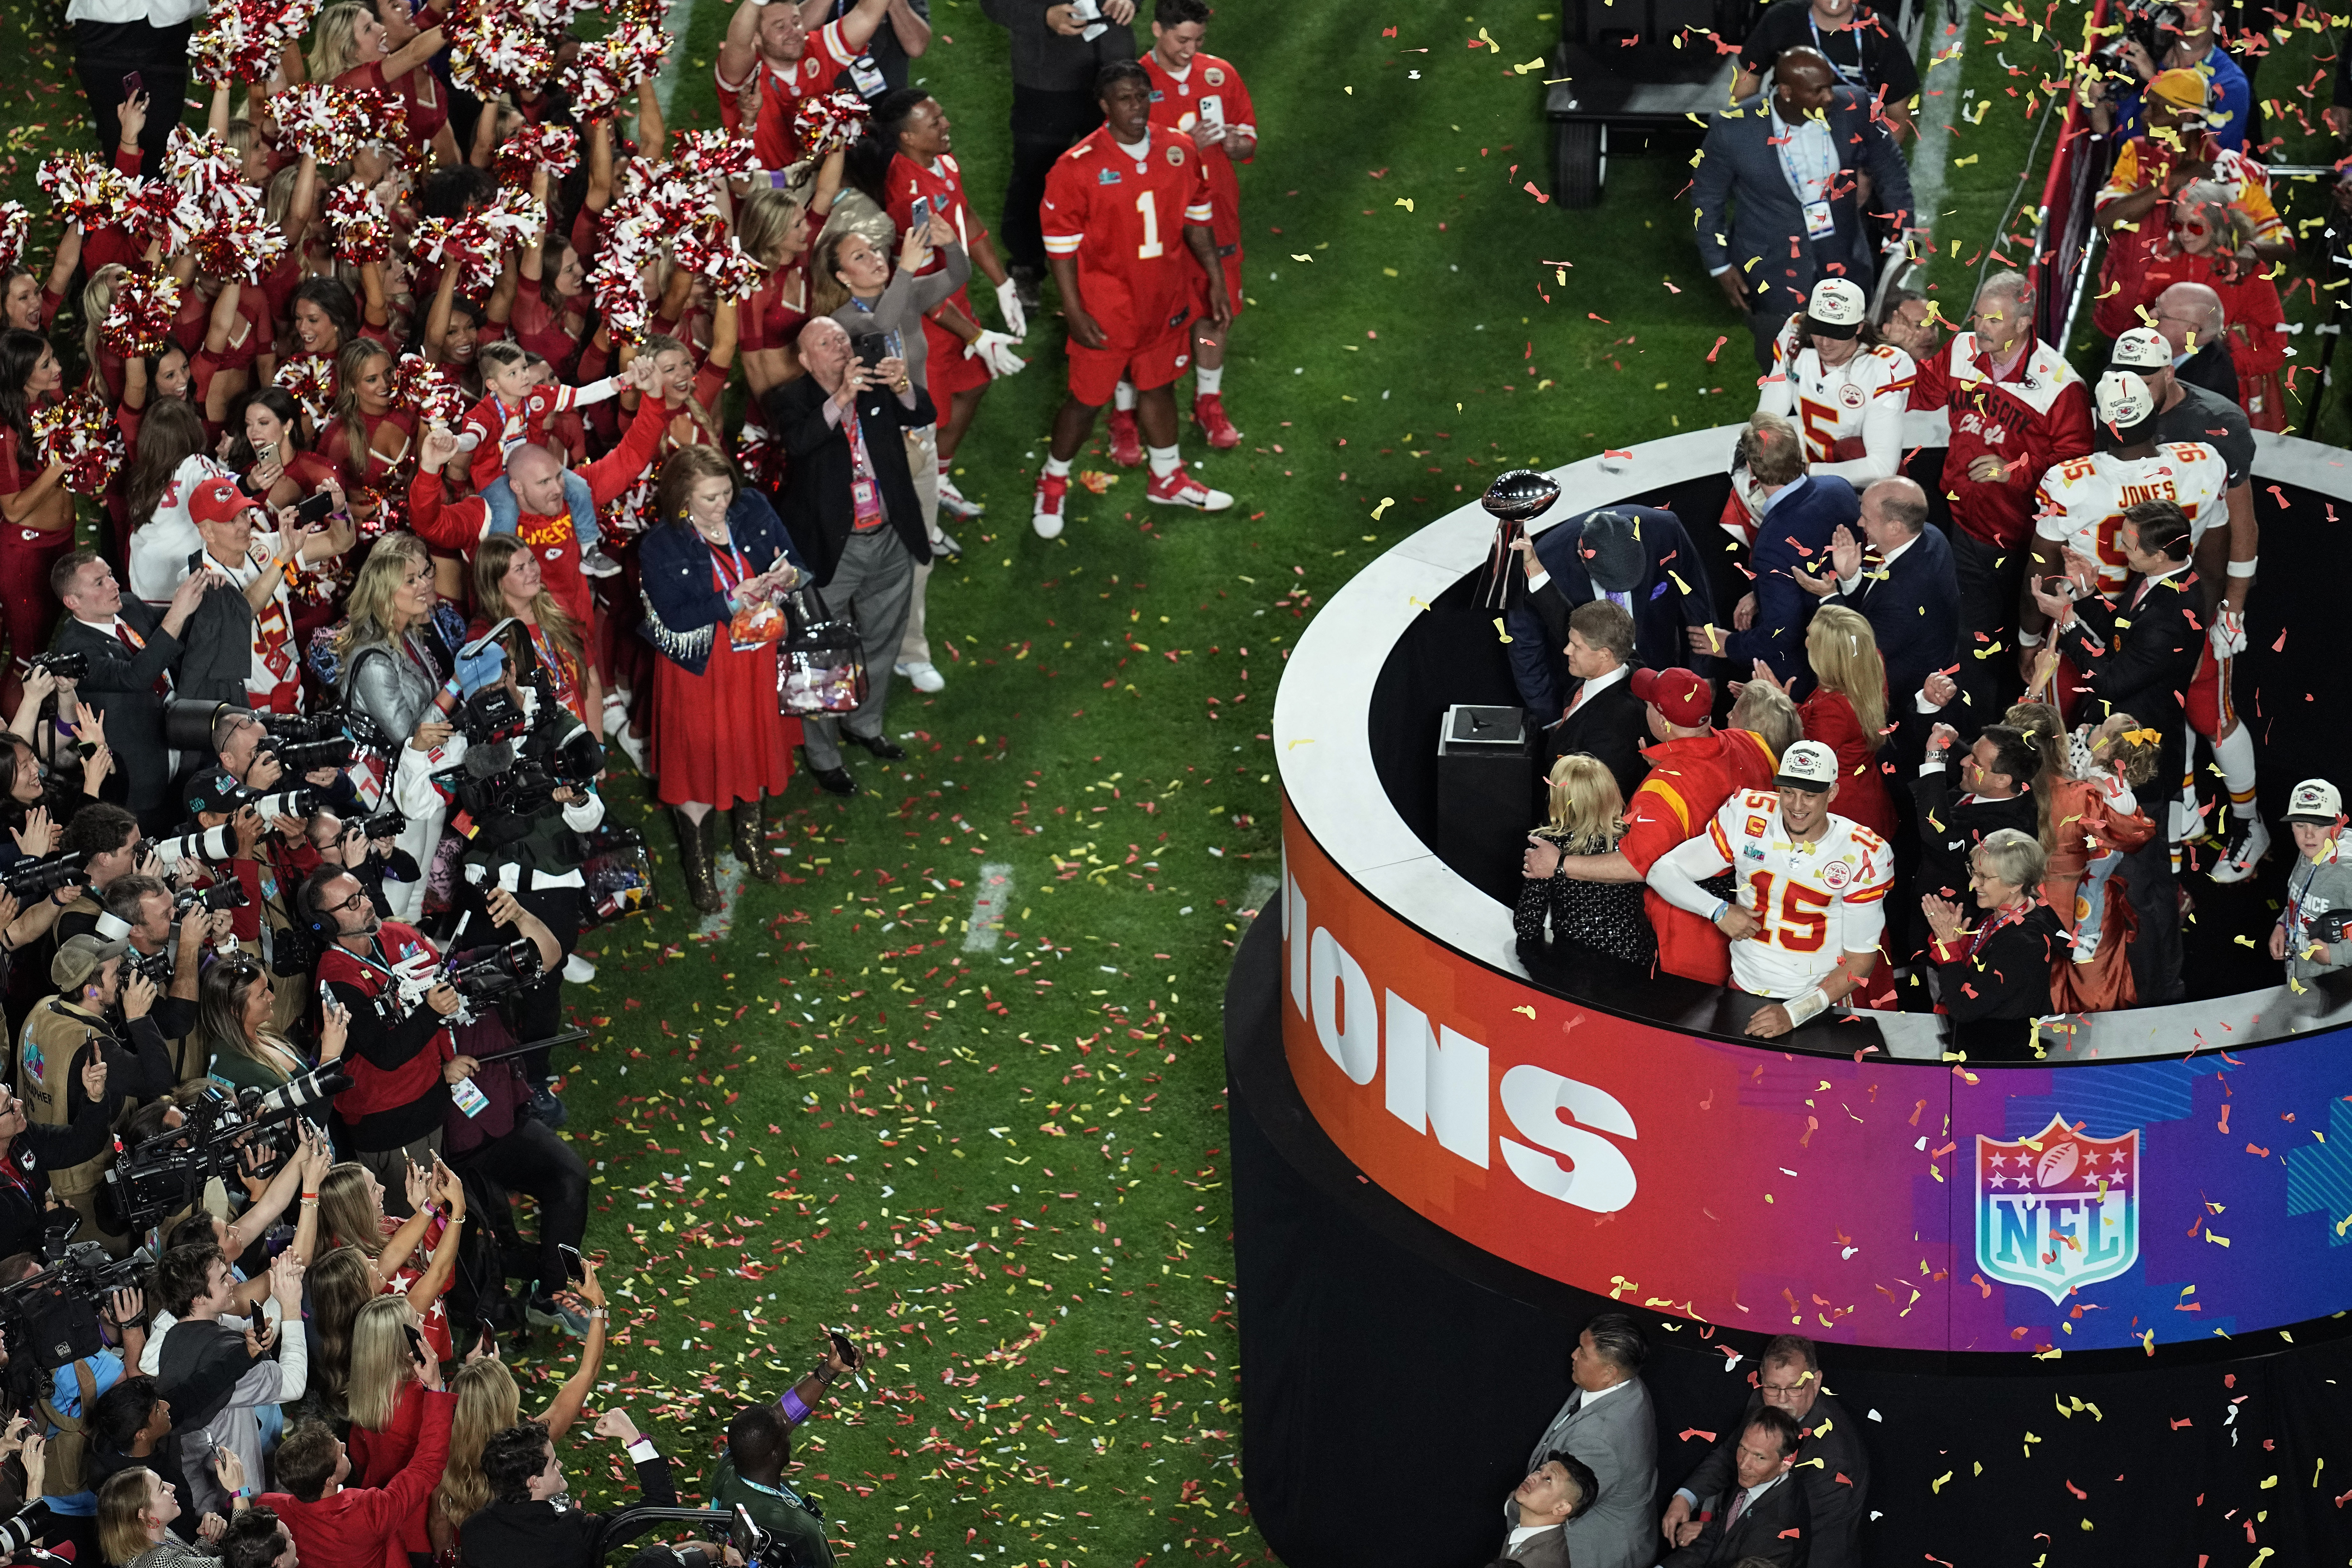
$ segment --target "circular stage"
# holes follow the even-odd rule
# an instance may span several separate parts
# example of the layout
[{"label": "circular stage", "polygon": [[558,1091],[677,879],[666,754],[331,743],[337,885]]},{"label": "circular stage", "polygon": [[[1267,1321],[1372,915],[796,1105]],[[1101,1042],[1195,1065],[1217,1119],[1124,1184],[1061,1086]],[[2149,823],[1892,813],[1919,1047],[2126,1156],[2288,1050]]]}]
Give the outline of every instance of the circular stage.
[{"label": "circular stage", "polygon": [[[1738,1411],[1764,1338],[1800,1331],[1823,1345],[1828,1386],[1871,1426],[1866,1561],[2252,1561],[2259,1551],[2346,1557],[2352,1442],[2341,1440],[2352,1267],[2352,986],[2290,988],[2241,938],[2267,925],[2291,851],[2284,836],[2261,878],[2230,889],[2203,884],[2185,945],[2191,1002],[2085,1018],[2031,1067],[1955,1060],[1942,1019],[1895,1013],[1816,1023],[1769,1047],[1737,1036],[1715,990],[1518,949],[1510,923],[1511,866],[1464,851],[1442,817],[1435,753],[1442,713],[1454,704],[1519,705],[1496,626],[1474,602],[1494,522],[1474,503],[1420,531],[1351,579],[1309,626],[1284,671],[1273,731],[1283,771],[1285,870],[1279,896],[1244,941],[1228,1000],[1247,1488],[1260,1528],[1286,1563],[1483,1563],[1500,1552],[1497,1505],[1567,1387],[1566,1352],[1581,1320],[1613,1304],[1645,1321],[1659,1418],[1659,1506]],[[2347,700],[2322,654],[2338,592],[2318,564],[2337,559],[2336,506],[2352,517],[2352,472],[2334,448],[2264,436],[2254,479],[2266,561],[2237,694],[2261,741],[2267,815],[2299,777],[2342,771]],[[1669,507],[1708,542],[1736,426],[1570,465],[1549,522],[1619,500]],[[1368,1479],[1376,1496],[1412,1498],[1413,1521],[1348,1518]],[[1916,416],[1914,472],[1933,489],[1943,431]]]}]

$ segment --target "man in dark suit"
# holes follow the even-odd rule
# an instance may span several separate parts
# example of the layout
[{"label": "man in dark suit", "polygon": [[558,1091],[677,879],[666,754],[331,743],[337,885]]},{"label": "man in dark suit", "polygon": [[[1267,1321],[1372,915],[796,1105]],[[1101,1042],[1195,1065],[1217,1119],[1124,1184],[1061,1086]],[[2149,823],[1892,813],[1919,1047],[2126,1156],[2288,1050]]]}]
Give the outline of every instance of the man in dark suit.
[{"label": "man in dark suit", "polygon": [[1662,1559],[1658,1568],[1731,1568],[1735,1564],[1771,1563],[1785,1568],[1809,1568],[1812,1543],[1812,1521],[1805,1487],[1789,1479],[1801,1440],[1799,1426],[1784,1410],[1766,1405],[1751,1414],[1738,1438],[1731,1483],[1689,1542]]},{"label": "man in dark suit", "polygon": [[50,586],[68,612],[54,643],[56,652],[85,654],[89,668],[77,685],[80,700],[104,718],[107,744],[115,759],[124,803],[150,833],[167,833],[178,825],[181,812],[171,790],[174,758],[164,742],[163,711],[173,693],[172,671],[182,652],[181,634],[206,591],[225,581],[210,569],[194,572],[179,584],[163,613],[123,595],[111,566],[93,550],[79,549],[59,559],[50,572]]},{"label": "man in dark suit", "polygon": [[[1868,292],[1877,275],[1877,260],[1864,216],[1886,216],[1898,234],[1912,228],[1912,192],[1906,166],[1885,125],[1862,91],[1840,84],[1834,68],[1818,50],[1801,45],[1778,57],[1772,97],[1755,96],[1711,118],[1693,180],[1696,237],[1704,265],[1749,325],[1759,368],[1770,370],[1772,344],[1791,313],[1805,308],[1814,283],[1825,276],[1843,276]],[[1860,174],[1872,183],[1867,215],[1858,189]]]},{"label": "man in dark suit", "polygon": [[1650,739],[1646,704],[1634,695],[1631,686],[1633,620],[1621,606],[1602,598],[1580,605],[1570,613],[1565,650],[1569,670],[1576,679],[1559,719],[1548,728],[1551,759],[1580,752],[1594,757],[1612,772],[1623,799],[1630,800],[1650,768],[1640,749]]},{"label": "man in dark suit", "polygon": [[1570,614],[1579,605],[1596,599],[1608,599],[1633,616],[1634,652],[1625,662],[1658,669],[1684,666],[1692,652],[1707,652],[1693,637],[1715,619],[1714,597],[1705,568],[1689,537],[1673,512],[1654,508],[1621,505],[1570,518],[1519,543],[1528,585],[1526,599],[1507,616],[1515,680],[1528,710],[1544,719],[1560,713],[1571,680],[1558,654],[1567,641]]},{"label": "man in dark suit", "polygon": [[1555,1451],[1529,1472],[1512,1496],[1517,1519],[1509,1532],[1500,1561],[1524,1564],[1528,1568],[1570,1568],[1566,1526],[1595,1502],[1599,1485],[1591,1468],[1571,1454]]},{"label": "man in dark suit", "polygon": [[903,361],[891,357],[868,367],[856,356],[845,331],[826,316],[809,321],[800,334],[800,356],[809,374],[768,393],[766,416],[791,457],[791,468],[782,513],[831,611],[856,621],[866,654],[867,696],[846,718],[803,719],[804,752],[814,780],[831,794],[851,795],[857,786],[843,763],[838,741],[845,735],[880,760],[896,761],[907,753],[884,732],[884,710],[895,658],[909,611],[917,564],[931,560],[930,545],[907,460],[903,434],[935,420],[928,393],[909,380]]},{"label": "man in dark suit", "polygon": [[1860,505],[1852,486],[1842,478],[1808,474],[1801,438],[1793,425],[1779,416],[1759,412],[1752,416],[1736,450],[1736,463],[1746,469],[1758,505],[1748,571],[1754,587],[1735,607],[1731,632],[1715,626],[1702,629],[1711,651],[1727,659],[1733,679],[1746,679],[1760,658],[1782,685],[1810,670],[1804,657],[1804,633],[1814,605],[1798,579],[1819,571],[1837,530],[1858,521]]},{"label": "man in dark suit", "polygon": [[1950,724],[1935,724],[1912,785],[1921,851],[1917,889],[1952,901],[1965,898],[1970,884],[1971,858],[1977,845],[1997,829],[2014,828],[2034,837],[2038,832],[2037,805],[2030,792],[2042,758],[2022,731],[2007,724],[1986,725],[1960,758],[1961,794],[1953,795],[1948,781],[1946,757],[1958,736]]},{"label": "man in dark suit", "polygon": [[1728,1490],[1737,1471],[1738,1449],[1748,1429],[1767,1407],[1780,1410],[1795,1422],[1802,1436],[1793,1474],[1805,1494],[1813,1523],[1808,1568],[1860,1568],[1859,1530],[1866,1513],[1870,1466],[1858,1426],[1835,1397],[1825,1393],[1815,1344],[1801,1335],[1781,1335],[1768,1342],[1761,1353],[1757,1389],[1750,1394],[1738,1427],[1725,1435],[1677,1490],[1667,1508],[1662,1528],[1668,1546],[1687,1546],[1698,1541],[1706,1503]]},{"label": "man in dark suit", "polygon": [[1931,671],[1953,672],[1959,658],[1958,577],[1950,545],[1941,531],[1929,527],[1927,496],[1914,480],[1899,476],[1874,481],[1860,500],[1861,542],[1846,528],[1832,533],[1829,573],[1797,579],[1805,591],[1859,611],[1870,623],[1885,668],[1889,721],[1896,724],[1893,757],[1907,773],[1924,745],[1925,727],[1916,722],[1916,699]]}]

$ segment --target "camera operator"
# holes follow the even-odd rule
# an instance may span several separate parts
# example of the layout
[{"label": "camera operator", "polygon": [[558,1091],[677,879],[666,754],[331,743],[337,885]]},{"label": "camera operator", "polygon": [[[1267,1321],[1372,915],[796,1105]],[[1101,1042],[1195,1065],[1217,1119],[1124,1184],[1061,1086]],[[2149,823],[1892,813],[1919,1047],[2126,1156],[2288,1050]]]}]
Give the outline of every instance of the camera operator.
[{"label": "camera operator", "polygon": [[[517,624],[511,642],[490,644],[507,658],[502,688],[510,702],[530,715],[529,729],[519,738],[479,744],[469,750],[457,795],[476,826],[461,855],[460,909],[481,911],[488,888],[507,889],[552,932],[564,959],[548,963],[543,977],[514,993],[505,1009],[518,1041],[546,1039],[562,1029],[562,969],[579,935],[584,893],[583,835],[593,832],[604,822],[606,807],[593,783],[604,769],[604,750],[593,731],[556,697],[527,631]],[[523,1057],[520,1067],[530,1088],[532,1113],[552,1129],[562,1126],[565,1110],[550,1087],[553,1076],[547,1050]]]},{"label": "camera operator", "polygon": [[[245,901],[229,909],[233,932],[240,942],[253,944],[265,964],[276,971],[278,933],[294,924],[286,898],[305,874],[300,853],[309,847],[302,819],[280,812],[266,823],[255,806],[255,792],[240,784],[223,768],[199,773],[187,789],[187,808],[200,830],[227,826],[232,837],[231,856],[223,870],[242,887]],[[278,1026],[283,1029],[303,1012],[308,997],[291,987],[279,1000]]]},{"label": "camera operator", "polygon": [[[469,1568],[594,1568],[593,1545],[608,1517],[560,1504],[567,1490],[561,1458],[541,1424],[528,1421],[493,1434],[483,1447],[480,1466],[493,1500],[463,1524],[459,1562]],[[668,1460],[639,1432],[627,1411],[614,1407],[596,1417],[593,1434],[621,1442],[636,1468],[642,1507],[677,1507]]]},{"label": "camera operator", "polygon": [[[229,1262],[234,1289],[219,1321],[238,1331],[264,1326],[273,1289],[269,1270],[273,1258],[263,1244],[298,1193],[304,1194],[294,1232],[283,1253],[307,1268],[317,1251],[320,1185],[333,1162],[332,1149],[308,1121],[300,1122],[302,1144],[266,1183],[246,1171],[239,1172],[247,1204],[234,1224],[202,1209],[178,1217],[162,1230],[158,1253],[209,1244],[217,1247]],[[150,1324],[147,1347],[136,1368],[152,1377],[160,1371],[163,1346],[178,1318],[159,1306]],[[144,1107],[134,1121],[161,1110],[154,1131],[181,1124],[177,1106]]]},{"label": "camera operator", "polygon": [[[173,1087],[173,1062],[151,1013],[158,990],[142,973],[122,974],[127,942],[105,941],[93,934],[70,938],[60,944],[50,968],[58,992],[37,1005],[25,1025],[17,1067],[27,1116],[44,1128],[61,1129],[80,1124],[89,1100],[107,1094],[107,1121],[111,1123],[124,1098],[134,1103],[160,1097]],[[112,1150],[102,1148],[92,1157],[48,1171],[49,1184],[117,1258],[130,1252],[130,1237],[105,1229],[97,1202],[102,1171],[111,1160]],[[94,1090],[82,1068],[95,1059],[107,1067]]]},{"label": "camera operator", "polygon": [[[89,1434],[100,1396],[122,1381],[135,1364],[146,1340],[142,1292],[128,1289],[114,1291],[99,1317],[101,1333],[112,1337],[116,1343],[51,1369],[36,1408],[50,1443],[41,1495],[59,1528],[51,1537],[76,1540],[78,1559],[84,1540],[95,1547],[96,1482],[87,1463]],[[42,1270],[39,1259],[29,1252],[0,1258],[0,1289],[18,1284]]]},{"label": "camera operator", "polygon": [[79,1071],[78,1113],[67,1126],[35,1125],[24,1100],[0,1089],[0,1255],[33,1249],[41,1244],[52,1173],[92,1162],[109,1149],[110,1119],[119,1106],[119,1096],[109,1096],[109,1069],[102,1055],[94,1057]]},{"label": "camera operator", "polygon": [[[158,1391],[174,1405],[174,1426],[193,1510],[227,1515],[231,1490],[215,1473],[215,1450],[226,1447],[241,1462],[247,1476],[264,1476],[260,1409],[299,1400],[308,1385],[308,1345],[300,1328],[303,1266],[290,1255],[280,1256],[269,1268],[270,1298],[279,1308],[275,1321],[258,1321],[241,1331],[220,1321],[234,1303],[236,1281],[219,1247],[205,1243],[171,1249],[159,1260],[155,1278],[160,1305],[176,1319],[159,1352]],[[279,1350],[275,1361],[262,1355],[274,1342]]]},{"label": "camera operator", "polygon": [[2168,69],[2190,69],[2207,79],[2211,129],[2222,148],[2243,153],[2252,123],[2253,95],[2246,71],[2221,47],[2216,0],[2128,0],[2120,9],[2122,39],[2098,52],[2106,72],[2085,82],[2083,94],[2095,134],[2119,142],[2138,133],[2144,97],[2157,76]]},{"label": "camera operator", "polygon": [[231,910],[208,911],[201,903],[193,905],[175,921],[173,892],[159,878],[135,872],[118,879],[106,889],[96,932],[102,940],[128,942],[125,963],[164,989],[151,1013],[173,1064],[175,1084],[186,1085],[205,1080],[210,1068],[202,1052],[191,1050],[203,952],[207,942],[218,943],[231,935]]},{"label": "camera operator", "polygon": [[407,823],[398,811],[387,810],[373,818],[348,818],[332,809],[314,813],[307,826],[308,840],[320,868],[341,868],[354,876],[366,889],[380,916],[392,919],[394,909],[385,891],[385,881],[415,885],[424,875],[415,858],[397,842]]},{"label": "camera operator", "polygon": [[98,802],[82,806],[67,825],[63,847],[86,857],[81,867],[83,889],[79,897],[66,903],[55,928],[56,940],[61,944],[77,936],[93,933],[104,910],[100,895],[112,881],[137,869],[143,853],[141,826],[129,810],[110,803]]},{"label": "camera operator", "polygon": [[[479,1064],[456,1051],[449,1023],[465,1003],[446,974],[441,952],[413,927],[379,917],[363,886],[348,870],[322,867],[296,890],[297,915],[326,947],[316,970],[317,982],[350,1014],[349,1046],[344,1059],[352,1084],[336,1096],[334,1113],[353,1158],[389,1185],[404,1182],[409,1162],[428,1163],[441,1147],[443,1122],[451,1105],[450,1085],[470,1079]],[[486,900],[489,916],[534,942],[542,969],[561,963],[561,949],[545,925],[503,889],[494,889]],[[497,951],[487,949],[456,954],[457,967]]]},{"label": "camera operator", "polygon": [[741,1506],[761,1530],[788,1542],[803,1568],[831,1568],[833,1559],[819,1510],[787,1484],[782,1474],[791,1462],[793,1428],[809,1417],[837,1378],[860,1365],[863,1359],[846,1338],[836,1335],[824,1361],[776,1402],[744,1407],[728,1425],[725,1451],[707,1489],[712,1505],[730,1511]]},{"label": "camera operator", "polygon": [[[274,736],[250,710],[225,707],[212,726],[214,749],[220,767],[247,787],[259,794],[290,786]],[[299,783],[331,792],[345,784],[342,768],[328,765],[310,769],[300,775]]]}]

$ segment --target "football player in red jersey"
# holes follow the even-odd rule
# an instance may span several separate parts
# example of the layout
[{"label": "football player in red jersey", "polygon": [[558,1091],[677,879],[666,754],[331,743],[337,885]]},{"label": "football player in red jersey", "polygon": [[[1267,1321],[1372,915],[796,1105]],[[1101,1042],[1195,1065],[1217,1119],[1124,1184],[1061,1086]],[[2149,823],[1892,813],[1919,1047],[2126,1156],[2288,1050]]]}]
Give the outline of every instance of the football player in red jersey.
[{"label": "football player in red jersey", "polygon": [[[1210,12],[1203,0],[1158,0],[1152,25],[1154,46],[1141,59],[1152,87],[1151,123],[1155,129],[1190,137],[1200,153],[1210,187],[1213,213],[1211,225],[1233,313],[1242,311],[1242,250],[1235,163],[1253,161],[1257,143],[1254,104],[1240,74],[1229,61],[1201,51]],[[1196,391],[1191,416],[1214,448],[1232,449],[1241,439],[1223,406],[1221,391],[1225,330],[1214,325],[1204,310],[1193,335]],[[1132,468],[1143,460],[1131,410],[1134,389],[1123,384],[1117,395],[1111,426],[1114,460]]]},{"label": "football player in red jersey", "polygon": [[730,21],[713,66],[723,124],[730,134],[740,134],[746,113],[754,115],[755,153],[762,169],[781,170],[798,161],[801,153],[792,121],[802,100],[824,93],[836,76],[862,58],[887,13],[888,0],[862,0],[845,17],[824,24],[812,37],[798,5],[788,0],[741,0]]},{"label": "football player in red jersey", "polygon": [[1032,525],[1044,539],[1060,535],[1071,462],[1123,374],[1139,388],[1138,418],[1150,452],[1149,501],[1213,511],[1230,508],[1234,499],[1191,478],[1181,459],[1172,384],[1190,359],[1191,331],[1205,285],[1207,315],[1220,331],[1230,323],[1231,307],[1210,224],[1213,210],[1200,156],[1190,139],[1151,133],[1150,79],[1140,64],[1119,60],[1102,68],[1097,92],[1108,121],[1061,156],[1049,174],[1041,213],[1045,247],[1063,300],[1068,330],[1069,393],[1055,418],[1047,460],[1036,485]]}]

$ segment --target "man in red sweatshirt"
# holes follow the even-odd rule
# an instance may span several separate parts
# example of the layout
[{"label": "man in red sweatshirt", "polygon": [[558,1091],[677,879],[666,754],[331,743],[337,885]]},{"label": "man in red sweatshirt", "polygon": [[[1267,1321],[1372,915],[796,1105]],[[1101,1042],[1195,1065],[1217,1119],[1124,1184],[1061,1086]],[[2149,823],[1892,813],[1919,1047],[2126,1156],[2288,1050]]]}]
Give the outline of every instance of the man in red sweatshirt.
[{"label": "man in red sweatshirt", "polygon": [[[1745,729],[1715,730],[1710,721],[1714,695],[1707,682],[1689,669],[1637,670],[1630,679],[1633,695],[1645,704],[1648,725],[1656,743],[1643,751],[1652,769],[1626,805],[1627,829],[1615,850],[1603,855],[1559,857],[1557,847],[1532,839],[1527,874],[1548,878],[1556,866],[1572,879],[1614,882],[1645,881],[1651,865],[1704,827],[1736,789],[1771,787],[1778,757],[1760,735]],[[1658,966],[1667,973],[1720,986],[1729,982],[1727,940],[1712,924],[1645,890],[1644,908],[1658,940]]]},{"label": "man in red sweatshirt", "polygon": [[438,1365],[429,1354],[420,1358],[419,1372],[425,1388],[418,1441],[410,1461],[384,1489],[351,1489],[342,1485],[352,1472],[344,1446],[324,1424],[310,1419],[299,1423],[287,1434],[277,1453],[277,1473],[288,1491],[265,1494],[258,1501],[274,1510],[291,1534],[303,1568],[409,1568],[401,1543],[411,1518],[421,1519],[444,1471],[456,1397],[444,1391]]},{"label": "man in red sweatshirt", "polygon": [[[558,459],[543,447],[526,443],[508,458],[506,473],[520,510],[517,535],[538,552],[545,586],[579,627],[583,642],[593,646],[593,600],[582,566],[577,530],[563,496],[563,469]],[[466,479],[470,458],[459,448],[457,434],[437,426],[425,436],[409,491],[410,524],[414,531],[437,549],[467,554],[493,530],[488,504],[478,496],[450,501],[441,470],[456,463],[453,478]],[[638,480],[658,452],[668,418],[661,395],[641,396],[636,414],[615,449],[579,470],[599,509],[611,503]],[[642,395],[654,380],[651,358],[638,360],[620,376]]]},{"label": "man in red sweatshirt", "polygon": [[2089,454],[2094,437],[2088,389],[2058,350],[2036,340],[2031,285],[2016,271],[1988,275],[1978,290],[1969,325],[1917,371],[1907,405],[1913,410],[1948,409],[1950,429],[1941,483],[1955,524],[1950,540],[1958,584],[1961,657],[1956,679],[1966,697],[1969,731],[1995,721],[2024,684],[2016,633],[2021,590],[2028,566],[2036,488],[2051,467]]}]

